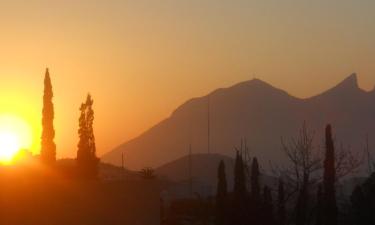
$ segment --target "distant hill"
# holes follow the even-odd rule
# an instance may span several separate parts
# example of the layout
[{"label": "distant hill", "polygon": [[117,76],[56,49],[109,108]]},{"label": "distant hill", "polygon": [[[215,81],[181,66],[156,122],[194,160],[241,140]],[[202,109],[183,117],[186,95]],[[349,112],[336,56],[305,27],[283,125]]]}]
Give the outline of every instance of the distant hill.
[{"label": "distant hill", "polygon": [[[193,186],[198,185],[198,186],[205,185],[210,186],[213,194],[216,189],[217,183],[217,174],[218,166],[221,160],[223,160],[225,164],[225,168],[227,181],[229,190],[232,190],[234,181],[234,168],[235,160],[232,158],[224,155],[216,154],[210,154],[205,153],[201,154],[195,154],[191,155],[191,162]],[[164,177],[172,181],[187,185],[189,181],[189,156],[184,156],[180,158],[167,163],[156,169],[156,174],[160,177]],[[268,175],[262,174],[260,179],[262,184],[266,184],[270,186],[276,185],[278,180]]]},{"label": "distant hill", "polygon": [[323,142],[323,133],[326,123],[332,123],[336,138],[360,152],[364,143],[365,135],[369,134],[370,140],[375,138],[375,91],[366,92],[358,87],[356,74],[352,74],[336,86],[323,93],[313,97],[304,99],[297,98],[260,80],[256,79],[240,83],[228,88],[218,89],[206,96],[189,100],[174,111],[170,117],[162,121],[138,137],[123,144],[102,156],[102,161],[114,164],[118,164],[122,153],[124,153],[126,166],[131,169],[139,169],[145,166],[158,167],[165,163],[179,158],[187,154],[189,145],[191,142],[193,153],[206,153],[208,148],[207,135],[207,111],[209,101],[210,113],[210,129],[211,133],[210,140],[211,152],[234,157],[234,147],[239,146],[241,138],[246,138],[253,155],[257,156],[264,168],[269,166],[269,161],[276,163],[285,163],[285,157],[280,147],[280,137],[288,138],[296,135],[303,122],[307,122],[308,126],[316,131],[316,139],[319,144]]},{"label": "distant hill", "polygon": [[[194,182],[204,183],[211,185],[216,186],[217,180],[217,169],[220,161],[223,160],[226,166],[226,171],[228,178],[228,185],[232,187],[233,183],[232,179],[234,172],[234,160],[227,156],[216,154],[192,154],[191,159],[192,177]],[[178,182],[187,182],[189,179],[189,156],[185,156],[171,162],[167,163],[156,169],[156,174],[161,177],[165,177],[173,181]]]},{"label": "distant hill", "polygon": [[[127,169],[122,169],[121,167],[106,163],[100,162],[98,168],[98,175],[101,180],[120,180],[126,178],[126,179],[133,178],[139,178],[139,176],[138,172],[131,171]],[[66,158],[64,159],[59,159],[57,162],[57,166],[61,168],[61,170],[67,172],[68,174],[70,173],[74,173],[76,170],[75,166],[76,166],[76,159]]]}]

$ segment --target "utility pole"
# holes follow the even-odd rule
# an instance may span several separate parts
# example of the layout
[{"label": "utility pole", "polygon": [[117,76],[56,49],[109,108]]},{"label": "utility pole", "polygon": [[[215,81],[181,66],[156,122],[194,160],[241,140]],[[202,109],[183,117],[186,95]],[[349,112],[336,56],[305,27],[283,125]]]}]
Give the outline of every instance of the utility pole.
[{"label": "utility pole", "polygon": [[122,174],[123,179],[125,174],[124,161],[124,154],[122,151],[121,160],[121,162]]}]

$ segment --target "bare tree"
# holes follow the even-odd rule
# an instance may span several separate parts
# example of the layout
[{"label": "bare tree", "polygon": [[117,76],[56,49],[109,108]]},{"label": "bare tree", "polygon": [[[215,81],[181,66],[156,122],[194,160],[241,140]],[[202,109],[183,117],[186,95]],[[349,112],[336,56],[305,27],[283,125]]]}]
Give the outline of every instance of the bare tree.
[{"label": "bare tree", "polygon": [[281,140],[282,148],[291,164],[286,167],[279,169],[278,168],[278,172],[288,184],[288,188],[291,193],[289,195],[293,194],[298,192],[301,188],[311,186],[309,185],[318,182],[319,177],[317,173],[322,167],[322,161],[321,152],[319,146],[314,146],[314,141],[315,133],[307,128],[306,122],[303,125],[299,132],[297,138],[292,138],[286,141],[282,138]]},{"label": "bare tree", "polygon": [[[297,137],[285,141],[282,137],[281,140],[281,144],[289,163],[286,167],[273,167],[273,172],[279,176],[285,181],[286,191],[286,202],[293,198],[296,200],[295,211],[296,225],[305,224],[307,220],[307,216],[312,214],[308,212],[308,210],[310,189],[317,186],[322,181],[323,177],[321,171],[323,167],[323,152],[319,145],[316,145],[315,136],[315,132],[309,129],[308,128],[305,122],[304,122]],[[340,179],[356,171],[356,169],[360,166],[362,161],[358,155],[353,154],[350,147],[345,147],[341,143],[335,152],[335,163],[336,183]],[[335,141],[335,146],[337,146],[337,141]]]},{"label": "bare tree", "polygon": [[314,146],[314,140],[315,134],[307,128],[305,121],[297,137],[298,138],[292,138],[286,142],[283,138],[281,139],[282,147],[288,159],[292,163],[281,172],[289,187],[290,193],[288,194],[288,198],[297,193],[297,198],[295,208],[295,219],[296,225],[302,225],[306,224],[308,214],[309,196],[309,189],[311,185],[317,182],[318,178],[317,172],[322,168],[322,158],[318,147]]},{"label": "bare tree", "polygon": [[336,150],[335,153],[335,167],[336,179],[336,183],[341,179],[347,176],[356,172],[363,162],[363,157],[358,153],[356,154],[352,151],[350,146],[345,147],[341,142],[339,146]]}]

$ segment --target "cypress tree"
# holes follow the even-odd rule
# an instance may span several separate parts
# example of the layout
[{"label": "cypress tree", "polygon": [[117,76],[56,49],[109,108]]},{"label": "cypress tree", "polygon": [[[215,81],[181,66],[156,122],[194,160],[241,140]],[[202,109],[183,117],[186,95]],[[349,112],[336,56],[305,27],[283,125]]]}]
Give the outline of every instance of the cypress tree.
[{"label": "cypress tree", "polygon": [[285,225],[286,223],[286,213],[285,202],[285,198],[284,183],[282,179],[280,179],[278,185],[278,193],[277,210],[277,216],[278,224],[281,225]]},{"label": "cypress tree", "polygon": [[235,163],[234,190],[234,195],[235,199],[243,199],[246,194],[246,184],[244,166],[242,156],[237,152]]},{"label": "cypress tree", "polygon": [[56,146],[54,142],[55,132],[53,123],[54,117],[54,106],[52,101],[53,95],[52,86],[49,71],[47,67],[45,74],[44,83],[43,105],[42,114],[42,125],[41,148],[41,152],[40,156],[43,163],[47,164],[51,164],[55,163],[56,159]]},{"label": "cypress tree", "polygon": [[228,221],[227,214],[228,214],[227,209],[227,183],[225,169],[225,165],[223,161],[224,160],[221,160],[218,169],[218,183],[217,187],[216,204],[216,214],[217,212],[216,219],[217,225],[226,225]]},{"label": "cypress tree", "polygon": [[338,221],[337,220],[337,216],[338,216],[336,199],[335,192],[335,154],[331,125],[327,125],[325,134],[326,138],[326,148],[324,164],[323,186],[324,204],[324,218],[323,216],[324,225],[337,225]]},{"label": "cypress tree", "polygon": [[230,224],[233,224],[242,225],[246,224],[246,221],[247,215],[245,211],[246,209],[246,202],[247,196],[246,183],[244,165],[242,157],[239,153],[238,151],[237,151],[235,163],[234,176],[234,191],[233,196],[234,194],[233,211],[233,218],[234,222]]},{"label": "cypress tree", "polygon": [[260,199],[260,185],[259,180],[260,174],[258,161],[256,157],[254,157],[252,162],[251,173],[251,193],[252,197],[256,204]]},{"label": "cypress tree", "polygon": [[78,167],[80,175],[85,178],[95,178],[97,175],[97,168],[99,161],[96,155],[96,151],[95,138],[93,130],[94,112],[92,108],[93,104],[93,99],[92,101],[91,95],[88,95],[85,103],[82,103],[80,109],[79,128],[78,132],[79,136],[79,141],[78,145],[77,158]]}]

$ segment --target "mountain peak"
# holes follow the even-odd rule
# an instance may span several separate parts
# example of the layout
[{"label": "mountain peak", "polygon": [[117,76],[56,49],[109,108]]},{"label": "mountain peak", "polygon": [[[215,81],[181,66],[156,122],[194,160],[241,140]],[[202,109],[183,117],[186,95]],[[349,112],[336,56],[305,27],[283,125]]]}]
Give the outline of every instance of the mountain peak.
[{"label": "mountain peak", "polygon": [[259,89],[278,90],[280,89],[278,89],[266,82],[257,78],[255,78],[250,80],[242,82],[241,82],[232,86],[232,88],[242,88],[240,87],[247,89],[250,87],[252,88]]},{"label": "mountain peak", "polygon": [[355,89],[359,88],[358,83],[357,74],[355,73],[353,73],[349,76],[336,86],[337,89],[337,87],[348,88],[357,88]]}]

